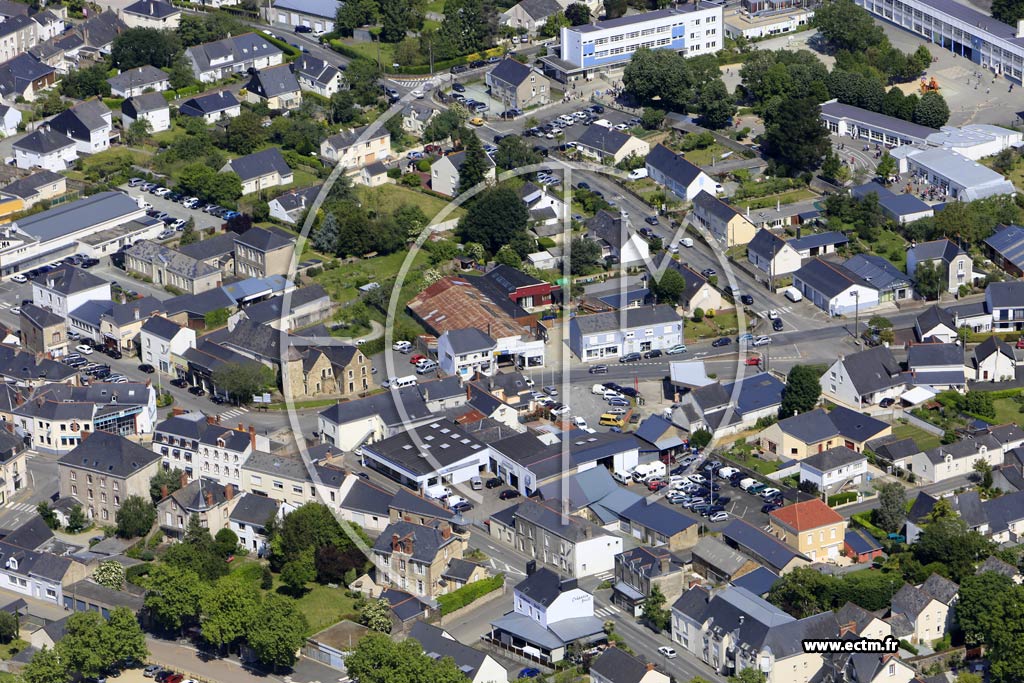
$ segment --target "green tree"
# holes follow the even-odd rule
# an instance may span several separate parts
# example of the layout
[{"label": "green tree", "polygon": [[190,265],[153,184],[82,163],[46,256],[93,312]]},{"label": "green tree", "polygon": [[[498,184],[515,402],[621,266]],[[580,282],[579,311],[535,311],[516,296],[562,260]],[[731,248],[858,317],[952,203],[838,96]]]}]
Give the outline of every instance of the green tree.
[{"label": "green tree", "polygon": [[830,152],[826,157],[822,165],[822,176],[839,184],[843,184],[849,177],[849,171],[835,152]]},{"label": "green tree", "polygon": [[117,535],[122,538],[133,538],[147,535],[156,519],[156,510],[150,501],[146,501],[143,497],[133,495],[126,498],[116,513],[115,518],[117,526]]},{"label": "green tree", "polygon": [[328,507],[320,503],[306,503],[284,517],[280,523],[272,526],[270,531],[272,552],[271,565],[276,569],[280,569],[289,561],[308,549],[315,551],[325,546],[332,545],[346,550],[351,546],[351,542]]},{"label": "green tree", "polygon": [[873,520],[875,524],[884,530],[893,533],[899,532],[903,525],[905,518],[906,495],[903,486],[897,482],[891,482],[882,485],[879,489],[878,505],[873,512]]},{"label": "green tree", "polygon": [[728,677],[729,683],[765,683],[766,679],[765,674],[758,670],[753,668],[744,668],[736,675]]},{"label": "green tree", "polygon": [[374,0],[353,0],[339,5],[336,16],[336,28],[345,35],[351,35],[354,29],[376,23],[379,12],[379,4]]},{"label": "green tree", "polygon": [[810,366],[796,365],[791,368],[787,378],[786,386],[783,391],[779,414],[783,418],[810,411],[814,409],[821,395],[821,388],[817,371]]},{"label": "green tree", "polygon": [[979,484],[982,489],[987,491],[991,489],[993,484],[993,473],[991,465],[986,460],[977,460],[973,468],[974,472],[979,475]]},{"label": "green tree", "polygon": [[[775,164],[779,172],[788,175],[797,175],[802,172],[811,171],[819,167],[831,148],[827,130],[820,122],[820,106],[812,99],[787,99],[780,104],[776,113],[766,121],[766,129],[763,147],[765,153]],[[839,0],[846,3],[850,0]]]},{"label": "green tree", "polygon": [[413,638],[395,642],[383,634],[371,634],[361,639],[351,656],[352,669],[346,657],[346,670],[361,683],[418,683],[422,681],[431,681],[435,683],[458,683],[465,680],[465,676],[456,668],[451,658],[435,660],[425,654],[421,646]]},{"label": "green tree", "polygon": [[547,17],[539,32],[542,37],[547,38],[559,37],[561,28],[571,26],[571,22],[563,12],[555,12]]},{"label": "green tree", "polygon": [[85,529],[90,524],[81,505],[74,505],[70,510],[68,516],[68,521],[66,527],[68,532],[74,534],[78,533]]},{"label": "green tree", "polygon": [[886,151],[879,160],[876,170],[876,175],[882,179],[885,184],[888,184],[889,178],[895,175],[897,170],[897,163],[890,154]]},{"label": "green tree", "polygon": [[337,253],[337,249],[340,236],[340,227],[334,213],[326,213],[320,224],[313,233],[311,239],[314,249],[322,253],[333,255]]},{"label": "green tree", "polygon": [[59,89],[51,89],[44,92],[36,101],[35,113],[41,117],[49,117],[60,113],[69,107],[70,105],[62,99]]},{"label": "green tree", "polygon": [[380,40],[387,43],[397,43],[405,39],[413,15],[409,11],[409,4],[404,0],[378,0],[381,26]]},{"label": "green tree", "polygon": [[566,17],[569,21],[571,26],[578,26],[590,23],[591,19],[591,13],[588,6],[582,3],[574,2],[567,5],[564,12]]},{"label": "green tree", "polygon": [[262,569],[260,587],[264,590],[271,590],[273,587],[273,576],[272,572],[268,566],[264,565]]},{"label": "green tree", "polygon": [[939,128],[946,124],[950,115],[950,110],[944,98],[939,92],[930,91],[923,94],[920,98],[914,111],[913,118],[914,123],[932,128]]},{"label": "green tree", "polygon": [[724,82],[719,78],[708,82],[698,89],[696,100],[696,111],[699,115],[701,125],[715,130],[726,128],[732,124],[735,107],[733,100]]},{"label": "green tree", "polygon": [[225,142],[228,149],[233,152],[240,155],[247,155],[257,150],[266,141],[266,134],[262,124],[262,117],[250,110],[243,110],[240,114],[229,121],[226,128],[226,137]]},{"label": "green tree", "polygon": [[1011,578],[994,572],[984,572],[980,574],[965,577],[960,586],[957,610],[957,621],[964,635],[966,643],[970,645],[990,644],[996,640],[998,634],[1007,630],[1006,620],[1008,615],[1024,607],[1021,598],[1021,591]]},{"label": "green tree", "polygon": [[217,389],[228,394],[232,399],[240,404],[247,404],[252,401],[253,396],[274,387],[275,379],[273,370],[256,361],[243,363],[229,363],[214,371],[212,380]]},{"label": "green tree", "polygon": [[999,21],[1012,26],[1016,26],[1018,21],[1024,18],[1024,2],[1021,0],[994,0],[991,4],[991,16]]},{"label": "green tree", "polygon": [[195,84],[196,80],[189,62],[182,54],[175,59],[167,70],[171,88],[178,89],[185,88]]},{"label": "green tree", "polygon": [[943,288],[942,286],[943,272],[932,262],[928,261],[924,261],[917,264],[913,275],[918,293],[927,300],[932,300],[937,299]]},{"label": "green tree", "polygon": [[669,304],[674,306],[678,303],[680,297],[687,287],[686,280],[679,271],[671,267],[664,271],[659,279],[655,280],[653,276],[649,277],[648,281],[648,285],[652,293],[656,296],[659,303]]},{"label": "green tree", "polygon": [[144,601],[145,607],[149,610],[157,624],[168,631],[179,632],[185,626],[196,622],[199,617],[201,604],[208,590],[195,571],[164,563],[158,563],[153,566],[147,579],[147,591]]},{"label": "green tree", "polygon": [[813,23],[828,46],[834,51],[845,50],[851,52],[862,52],[882,42],[885,38],[881,27],[875,24],[868,12],[858,6],[851,0],[833,0],[816,9]]},{"label": "green tree", "polygon": [[369,599],[362,604],[359,611],[359,623],[373,631],[386,634],[391,632],[393,625],[390,606],[387,600],[383,599]]},{"label": "green tree", "polygon": [[140,118],[133,121],[129,126],[125,132],[125,140],[128,145],[137,145],[146,140],[150,135],[152,131],[152,127],[150,121],[146,118]]},{"label": "green tree", "polygon": [[348,90],[340,90],[331,96],[329,108],[331,122],[335,123],[348,124],[355,120],[359,114],[359,110],[356,106],[352,93]]},{"label": "green tree", "polygon": [[115,36],[111,50],[111,59],[115,67],[123,71],[146,65],[151,65],[158,68],[166,68],[171,66],[182,52],[180,37],[175,32],[148,28],[130,28]]},{"label": "green tree", "polygon": [[99,612],[86,611],[73,613],[67,618],[65,632],[57,646],[61,660],[69,670],[86,677],[97,677],[106,666],[113,662],[110,642],[104,635],[105,620]]},{"label": "green tree", "polygon": [[314,548],[307,548],[297,556],[287,562],[281,570],[281,580],[294,597],[299,597],[306,591],[306,585],[316,579],[317,573],[314,558]]},{"label": "green tree", "polygon": [[105,560],[99,564],[92,577],[95,582],[113,590],[121,590],[124,585],[126,576],[124,566],[116,560]]},{"label": "green tree", "polygon": [[103,639],[106,643],[107,667],[128,660],[145,661],[149,656],[145,635],[141,628],[137,617],[131,610],[125,607],[116,607],[111,610],[103,628]]},{"label": "green tree", "polygon": [[263,600],[257,613],[257,618],[249,622],[246,638],[248,644],[253,650],[260,662],[276,670],[290,666],[295,663],[296,653],[305,641],[308,625],[306,618],[298,609],[293,599],[270,592]]},{"label": "green tree", "polygon": [[570,243],[570,271],[572,275],[583,275],[588,274],[601,263],[601,247],[596,241],[587,239],[582,237],[573,237]]},{"label": "green tree", "polygon": [[665,608],[666,598],[658,585],[652,585],[647,597],[643,604],[642,617],[657,631],[664,631],[670,627],[671,623],[671,612]]},{"label": "green tree", "polygon": [[186,222],[182,230],[179,241],[179,246],[185,246],[199,241],[199,236],[195,230],[195,223],[194,218],[190,217]]},{"label": "green tree", "polygon": [[383,93],[381,87],[378,82],[379,72],[376,64],[366,59],[354,59],[349,64],[345,72],[345,80],[349,87],[349,91],[357,104],[364,105],[371,105],[376,103]]},{"label": "green tree", "polygon": [[768,601],[797,618],[803,618],[820,613],[830,608],[832,601],[830,585],[833,581],[832,577],[823,574],[809,567],[799,567],[773,584],[768,596]]},{"label": "green tree", "polygon": [[237,17],[224,13],[208,13],[200,15],[183,14],[180,20],[177,33],[184,47],[188,47],[222,39],[230,35],[240,35],[248,29]]},{"label": "green tree", "polygon": [[107,75],[107,67],[103,62],[88,67],[71,71],[62,78],[60,85],[60,91],[64,96],[76,99],[83,100],[95,97],[107,97],[110,93],[110,84],[106,81]]},{"label": "green tree", "polygon": [[444,7],[445,20],[438,31],[435,49],[435,57],[446,59],[479,51],[494,44],[494,37],[497,32],[497,14],[495,6],[482,0],[445,0]]},{"label": "green tree", "polygon": [[439,142],[456,138],[463,129],[465,118],[465,109],[460,108],[450,108],[432,117],[425,128],[421,138],[425,142]]},{"label": "green tree", "polygon": [[64,683],[70,680],[67,666],[63,662],[57,650],[48,648],[44,645],[42,649],[37,652],[21,671],[21,679],[26,683]]},{"label": "green tree", "polygon": [[216,534],[214,538],[214,546],[217,553],[226,558],[236,553],[238,549],[239,540],[237,534],[229,528],[221,528]]},{"label": "green tree", "polygon": [[464,131],[461,136],[464,144],[464,160],[459,169],[459,181],[458,192],[462,193],[485,181],[487,172],[490,168],[490,162],[477,135],[471,131]]},{"label": "green tree", "polygon": [[[178,468],[165,469],[161,468],[150,480],[150,491],[151,499],[154,504],[162,500],[165,496],[180,489],[182,485],[182,480],[185,476],[185,472]],[[164,488],[166,488],[166,494],[162,493]]]},{"label": "green tree", "polygon": [[495,254],[503,245],[510,244],[516,234],[525,234],[529,216],[527,209],[514,190],[506,186],[499,185],[485,190],[475,197],[466,214],[460,221],[457,228],[457,234],[463,243],[470,241],[481,243],[488,253]]},{"label": "green tree", "polygon": [[193,163],[182,168],[179,173],[176,189],[187,194],[196,196],[202,200],[221,204],[232,203],[241,196],[242,189],[240,177],[234,172],[221,173],[202,163]]},{"label": "green tree", "polygon": [[522,267],[522,259],[516,251],[511,245],[507,244],[502,246],[494,256],[495,263],[518,269]]},{"label": "green tree", "polygon": [[494,161],[499,170],[510,170],[540,163],[543,157],[531,148],[522,137],[515,135],[503,138],[498,144],[498,149],[494,156]]},{"label": "green tree", "polygon": [[260,595],[249,582],[238,578],[234,574],[220,578],[203,597],[200,607],[202,615],[202,633],[205,640],[213,645],[221,648],[228,647],[246,635],[249,625],[259,618]]},{"label": "green tree", "polygon": [[955,514],[951,516],[944,516],[926,523],[912,549],[914,558],[922,564],[926,565],[936,562],[942,563],[948,570],[948,578],[959,583],[966,576],[972,574],[975,563],[991,554],[995,545],[977,532],[968,529],[965,522]]},{"label": "green tree", "polygon": [[883,100],[881,113],[897,118],[902,118],[905,111],[904,106],[905,95],[899,87],[893,86],[886,94]]},{"label": "green tree", "polygon": [[55,530],[59,528],[59,522],[56,513],[51,507],[48,500],[43,500],[38,503],[36,507],[37,514],[42,518],[49,528]]},{"label": "green tree", "polygon": [[689,441],[691,446],[700,449],[706,448],[710,443],[713,438],[713,434],[709,431],[705,429],[699,429],[691,433]]},{"label": "green tree", "polygon": [[0,643],[8,644],[19,635],[19,620],[17,614],[12,612],[2,611],[0,614]]}]

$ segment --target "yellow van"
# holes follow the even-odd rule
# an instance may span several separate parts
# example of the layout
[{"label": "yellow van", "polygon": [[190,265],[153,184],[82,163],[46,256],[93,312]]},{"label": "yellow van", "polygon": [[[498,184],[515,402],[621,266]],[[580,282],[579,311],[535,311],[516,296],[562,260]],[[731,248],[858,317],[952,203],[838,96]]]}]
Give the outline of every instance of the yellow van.
[{"label": "yellow van", "polygon": [[599,425],[604,426],[624,427],[625,423],[623,416],[610,414],[609,412],[601,415],[599,422]]}]

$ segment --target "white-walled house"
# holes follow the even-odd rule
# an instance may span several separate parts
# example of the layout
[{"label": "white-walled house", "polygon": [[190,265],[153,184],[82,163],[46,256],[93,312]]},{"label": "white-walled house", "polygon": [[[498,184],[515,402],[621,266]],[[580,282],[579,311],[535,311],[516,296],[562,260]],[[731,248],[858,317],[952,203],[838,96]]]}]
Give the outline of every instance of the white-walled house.
[{"label": "white-walled house", "polygon": [[95,153],[109,149],[111,133],[113,128],[111,111],[101,100],[88,100],[62,112],[49,121],[50,128],[66,135],[75,141],[77,152],[82,153]]},{"label": "white-walled house", "polygon": [[821,452],[813,454],[799,461],[799,476],[801,483],[805,481],[811,482],[821,491],[831,491],[838,486],[857,485],[862,482],[868,470],[866,456],[844,446],[838,446]]},{"label": "white-walled house", "polygon": [[794,272],[800,268],[802,263],[801,255],[783,239],[766,229],[761,227],[747,246],[747,256],[750,263],[760,270],[772,276],[781,276]]},{"label": "white-walled house", "polygon": [[67,171],[78,157],[78,153],[75,141],[62,133],[52,129],[47,125],[43,125],[39,129],[16,141],[12,145],[15,155],[15,163],[18,168],[25,169],[41,168],[56,173]]},{"label": "white-walled house", "polygon": [[1016,376],[1016,369],[1018,365],[1015,350],[1009,343],[993,335],[981,343],[974,349],[973,362],[974,380],[995,382],[1013,380]]},{"label": "white-walled house", "polygon": [[853,315],[858,310],[862,313],[879,306],[879,291],[868,282],[842,265],[818,258],[814,258],[803,264],[793,275],[793,285],[809,301],[832,316],[841,315]]},{"label": "white-walled house", "polygon": [[150,132],[154,133],[169,130],[171,126],[170,112],[167,100],[159,93],[146,93],[126,99],[122,104],[122,124],[124,129],[128,128],[137,120],[145,120],[149,122]]},{"label": "white-walled house", "polygon": [[320,146],[320,154],[324,160],[341,165],[346,169],[359,169],[368,164],[389,158],[392,154],[390,140],[390,133],[382,125],[378,130],[368,134],[365,140],[360,140],[367,131],[367,127],[345,130],[324,140]]},{"label": "white-walled house", "polygon": [[66,319],[70,313],[90,301],[111,301],[110,282],[102,279],[84,270],[70,264],[66,264],[44,275],[32,280],[33,304],[45,308]]},{"label": "white-walled house", "polygon": [[5,137],[9,137],[17,134],[18,130],[17,126],[22,120],[22,115],[21,111],[12,107],[5,105],[0,105],[0,132]]},{"label": "white-walled house", "polygon": [[497,347],[495,340],[485,333],[475,328],[466,328],[447,331],[438,338],[437,347],[437,358],[444,374],[457,376],[464,380],[472,379],[477,373],[486,376],[493,375],[497,365],[494,351]]},{"label": "white-walled house", "polygon": [[187,350],[196,347],[196,338],[195,331],[160,316],[153,316],[143,324],[140,333],[140,357],[143,362],[151,365],[162,373],[172,372],[172,368],[180,363],[176,363],[174,359],[180,359]]},{"label": "white-walled house", "polygon": [[935,483],[959,476],[971,475],[977,462],[983,461],[994,467],[1002,464],[1004,455],[1002,446],[998,440],[988,434],[978,434],[971,438],[967,438],[950,444],[944,444],[913,456],[911,468],[915,475],[924,482]]},{"label": "white-walled house", "polygon": [[897,398],[906,390],[907,378],[903,375],[901,367],[888,347],[879,346],[856,353],[839,357],[820,378],[823,396],[843,405],[856,408],[874,405],[887,398]]}]

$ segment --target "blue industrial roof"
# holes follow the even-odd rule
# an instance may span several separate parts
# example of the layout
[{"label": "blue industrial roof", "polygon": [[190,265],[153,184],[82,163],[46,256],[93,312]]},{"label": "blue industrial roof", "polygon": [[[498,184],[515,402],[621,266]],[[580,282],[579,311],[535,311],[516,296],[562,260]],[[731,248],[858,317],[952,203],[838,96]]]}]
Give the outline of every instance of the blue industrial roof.
[{"label": "blue industrial roof", "polygon": [[733,586],[745,589],[758,596],[763,596],[768,593],[774,584],[781,577],[765,567],[759,567],[754,570],[732,581]]},{"label": "blue industrial roof", "polygon": [[32,215],[21,218],[16,221],[18,230],[44,242],[94,226],[114,221],[124,223],[141,214],[138,204],[126,194],[112,191],[103,192]]},{"label": "blue industrial roof", "polygon": [[[784,388],[784,383],[774,376],[768,373],[760,373],[745,378],[739,381],[740,386],[735,408],[741,415],[781,403],[781,395]],[[726,394],[732,397],[736,382],[724,386]]]},{"label": "blue industrial roof", "polygon": [[724,537],[738,546],[743,550],[755,555],[760,559],[776,569],[783,569],[795,558],[805,557],[786,544],[756,528],[747,522],[740,519],[734,519],[722,532]]},{"label": "blue industrial roof", "polygon": [[1024,270],[1024,227],[1017,225],[1010,225],[1002,228],[985,240],[985,244],[1017,268]]},{"label": "blue industrial roof", "polygon": [[275,8],[287,9],[292,10],[300,14],[310,15],[335,20],[339,8],[342,3],[337,0],[277,0],[273,3]]},{"label": "blue industrial roof", "polygon": [[845,534],[845,543],[851,547],[854,552],[859,554],[872,552],[881,549],[881,545],[871,536],[862,530],[850,529]]}]

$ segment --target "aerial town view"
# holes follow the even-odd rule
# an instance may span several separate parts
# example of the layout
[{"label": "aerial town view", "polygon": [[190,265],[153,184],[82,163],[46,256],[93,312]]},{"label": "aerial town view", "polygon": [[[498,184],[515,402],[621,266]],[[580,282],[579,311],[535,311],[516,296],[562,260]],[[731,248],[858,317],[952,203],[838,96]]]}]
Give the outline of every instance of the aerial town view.
[{"label": "aerial town view", "polygon": [[840,683],[1024,683],[1024,0],[84,0],[0,0],[0,683]]}]

